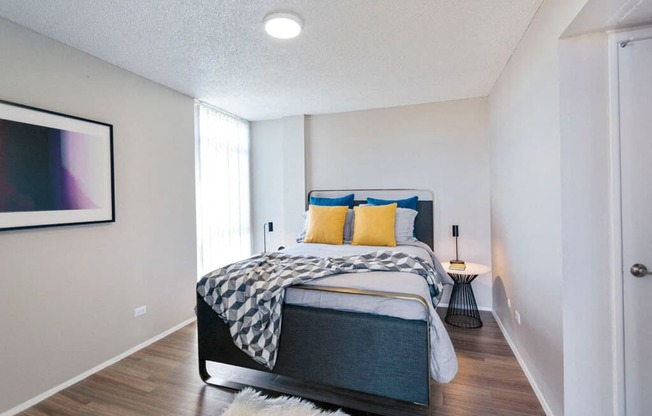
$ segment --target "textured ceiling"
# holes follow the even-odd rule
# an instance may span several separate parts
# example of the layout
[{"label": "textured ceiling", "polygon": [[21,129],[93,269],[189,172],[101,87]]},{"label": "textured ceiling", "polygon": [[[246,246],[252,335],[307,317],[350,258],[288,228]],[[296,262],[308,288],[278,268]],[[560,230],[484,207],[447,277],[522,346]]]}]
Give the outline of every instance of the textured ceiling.
[{"label": "textured ceiling", "polygon": [[[329,113],[487,96],[542,0],[157,0],[0,0],[0,16],[147,78],[250,120],[271,119],[289,115]],[[304,31],[297,39],[286,41],[274,40],[265,34],[261,21],[270,11],[295,11],[304,20]]]}]

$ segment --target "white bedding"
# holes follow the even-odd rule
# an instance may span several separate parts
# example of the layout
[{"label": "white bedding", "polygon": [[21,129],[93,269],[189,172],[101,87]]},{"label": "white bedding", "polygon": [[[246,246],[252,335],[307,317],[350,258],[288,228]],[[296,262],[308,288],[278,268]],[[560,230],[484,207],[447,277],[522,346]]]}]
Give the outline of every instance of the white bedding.
[{"label": "white bedding", "polygon": [[[457,371],[457,361],[451,341],[445,328],[434,307],[429,291],[428,285],[424,278],[416,274],[396,272],[369,272],[340,274],[317,279],[306,284],[309,285],[359,289],[420,295],[428,304],[428,313],[420,302],[410,300],[309,290],[292,287],[286,290],[285,303],[297,305],[376,314],[414,320],[426,320],[429,316],[431,351],[430,368],[432,378],[441,383],[446,383],[452,380]],[[445,272],[428,246],[422,243],[389,247],[313,244],[301,243],[283,250],[288,254],[327,257],[338,257],[368,253],[380,250],[399,251],[422,258],[435,267],[445,283],[453,283]]]}]

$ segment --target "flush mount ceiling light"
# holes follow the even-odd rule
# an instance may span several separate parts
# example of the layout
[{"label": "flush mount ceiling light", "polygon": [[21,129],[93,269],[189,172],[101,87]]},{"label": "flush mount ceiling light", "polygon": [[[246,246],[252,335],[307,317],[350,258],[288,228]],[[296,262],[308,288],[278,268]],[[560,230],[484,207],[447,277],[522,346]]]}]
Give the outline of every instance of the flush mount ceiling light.
[{"label": "flush mount ceiling light", "polygon": [[272,13],[266,16],[263,21],[266,32],[272,37],[280,39],[290,39],[299,35],[302,29],[302,21],[298,16],[291,13],[284,12],[282,13]]}]

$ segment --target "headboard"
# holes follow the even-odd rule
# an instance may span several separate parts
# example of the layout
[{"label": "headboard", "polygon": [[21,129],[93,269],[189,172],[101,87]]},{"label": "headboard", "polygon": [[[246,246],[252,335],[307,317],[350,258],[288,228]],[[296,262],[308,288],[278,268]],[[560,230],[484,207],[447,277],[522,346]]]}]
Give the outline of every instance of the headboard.
[{"label": "headboard", "polygon": [[318,197],[335,198],[354,193],[355,197],[354,205],[365,204],[368,197],[383,199],[403,199],[418,196],[417,210],[419,213],[415,220],[415,232],[416,238],[426,244],[432,249],[434,248],[434,211],[433,206],[434,194],[430,191],[426,190],[408,189],[349,189],[347,190],[313,190],[309,192],[306,202],[306,207],[308,206],[310,197]]}]

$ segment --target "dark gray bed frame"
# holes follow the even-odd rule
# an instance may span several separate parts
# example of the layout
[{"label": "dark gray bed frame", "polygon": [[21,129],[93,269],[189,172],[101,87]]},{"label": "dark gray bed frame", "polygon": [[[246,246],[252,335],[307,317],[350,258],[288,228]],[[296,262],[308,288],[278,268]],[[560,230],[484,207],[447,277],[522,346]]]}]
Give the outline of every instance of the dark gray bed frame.
[{"label": "dark gray bed frame", "polygon": [[[427,321],[401,319],[377,315],[291,305],[284,305],[282,330],[276,365],[272,371],[254,361],[234,345],[228,327],[197,294],[197,311],[199,370],[202,380],[209,384],[230,388],[234,386],[211,376],[207,369],[207,362],[226,364],[289,377],[318,389],[340,388],[410,403],[420,408],[417,414],[428,414],[430,387],[429,367],[430,347]],[[345,195],[352,192],[356,194],[356,204],[366,203],[359,195],[398,199],[411,196],[419,192],[418,214],[415,221],[415,231],[418,239],[433,247],[433,198],[424,199],[424,191],[410,190],[341,190],[337,191],[312,191],[309,195],[332,197]],[[428,315],[428,307],[425,300],[415,295],[314,286],[301,286],[308,290],[334,291],[363,296],[376,296],[406,299],[422,303]],[[396,409],[375,405],[372,410],[362,401],[338,402],[332,404],[390,415],[400,414]],[[306,397],[318,401],[324,396]],[[295,393],[306,396],[305,391]]]}]

